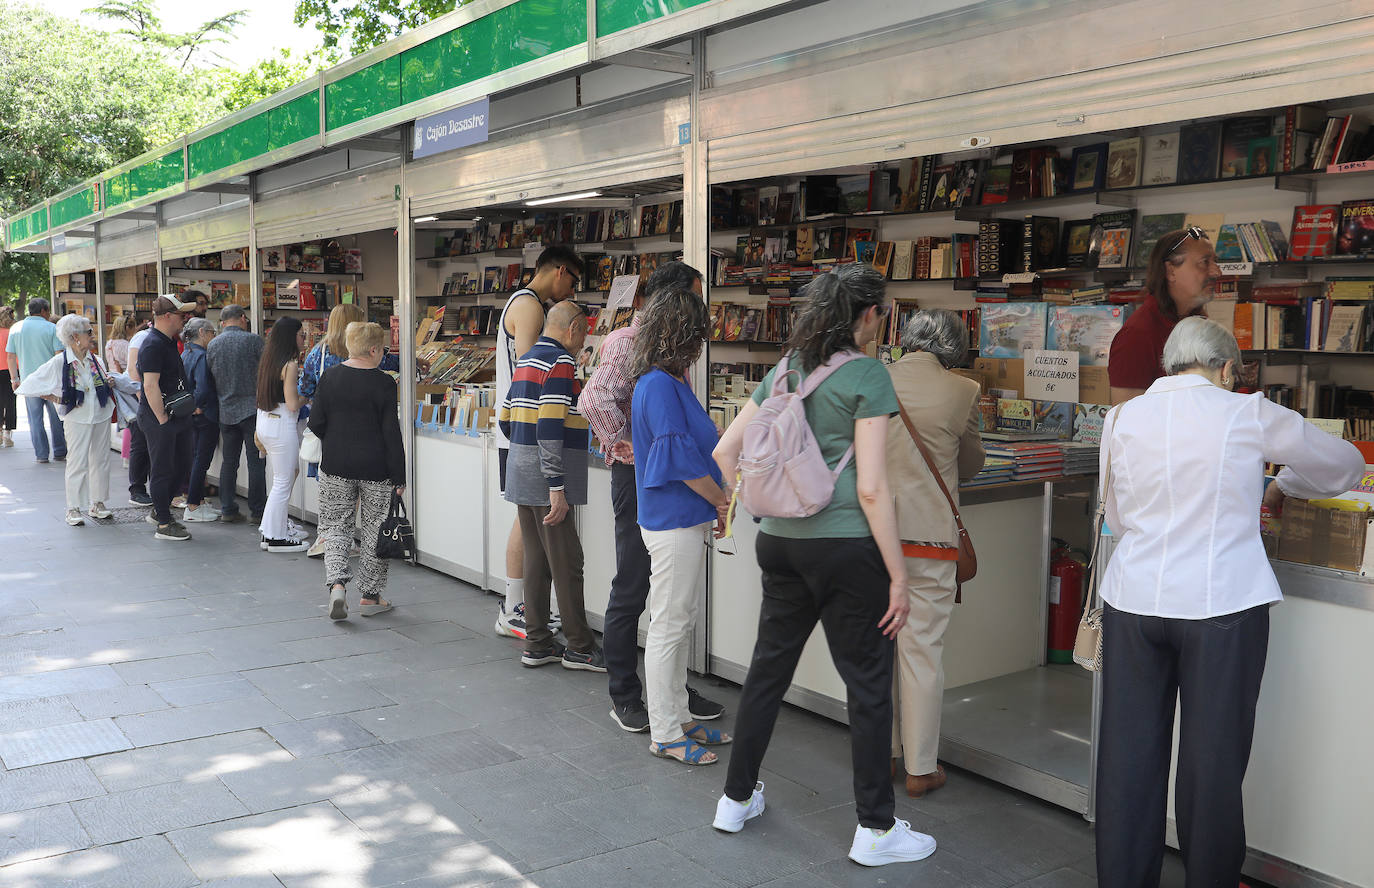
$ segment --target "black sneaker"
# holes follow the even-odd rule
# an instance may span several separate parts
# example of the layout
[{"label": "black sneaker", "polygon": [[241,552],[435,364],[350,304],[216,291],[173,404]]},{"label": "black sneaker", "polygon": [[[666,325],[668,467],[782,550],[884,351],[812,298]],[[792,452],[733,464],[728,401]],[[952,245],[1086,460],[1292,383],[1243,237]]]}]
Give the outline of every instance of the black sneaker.
[{"label": "black sneaker", "polygon": [[649,729],[649,719],[647,710],[642,702],[636,700],[623,705],[614,703],[609,715],[625,732],[640,733]]},{"label": "black sneaker", "polygon": [[687,689],[689,700],[689,714],[698,721],[707,721],[719,718],[723,713],[725,709],[723,705],[706,698],[689,685]]},{"label": "black sneaker", "polygon": [[183,541],[191,539],[191,535],[181,523],[173,521],[166,524],[159,524],[155,533],[155,539],[175,541]]},{"label": "black sneaker", "polygon": [[562,645],[555,641],[550,648],[540,650],[532,649],[527,649],[522,652],[521,663],[527,667],[536,667],[563,660],[566,654],[566,648]]},{"label": "black sneaker", "polygon": [[577,652],[570,650],[565,651],[562,658],[562,664],[565,669],[598,672],[603,674],[607,671],[602,650],[595,647],[590,652]]},{"label": "black sneaker", "polygon": [[134,506],[148,507],[152,506],[153,502],[149,494],[145,492],[134,492],[129,494],[129,502]]},{"label": "black sneaker", "polygon": [[219,522],[235,524],[244,522],[245,518],[242,513],[237,511],[230,513],[220,513]]}]

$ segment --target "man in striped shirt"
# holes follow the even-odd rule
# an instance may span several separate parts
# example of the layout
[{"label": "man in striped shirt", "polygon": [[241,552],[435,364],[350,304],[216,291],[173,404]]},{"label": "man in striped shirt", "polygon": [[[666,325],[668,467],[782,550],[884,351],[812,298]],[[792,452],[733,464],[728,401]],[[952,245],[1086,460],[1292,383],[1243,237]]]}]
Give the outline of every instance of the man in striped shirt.
[{"label": "man in striped shirt", "polygon": [[[576,407],[581,388],[575,377],[575,358],[588,332],[582,309],[570,300],[550,308],[542,334],[533,347],[518,359],[507,396],[500,407],[498,421],[510,444],[504,497],[517,508],[524,548],[526,643],[520,662],[532,667],[561,660],[564,668],[605,673],[604,659],[586,622],[583,591],[583,555],[571,507],[587,503],[588,424]],[[548,626],[551,581],[556,589],[568,649],[558,644]]]}]

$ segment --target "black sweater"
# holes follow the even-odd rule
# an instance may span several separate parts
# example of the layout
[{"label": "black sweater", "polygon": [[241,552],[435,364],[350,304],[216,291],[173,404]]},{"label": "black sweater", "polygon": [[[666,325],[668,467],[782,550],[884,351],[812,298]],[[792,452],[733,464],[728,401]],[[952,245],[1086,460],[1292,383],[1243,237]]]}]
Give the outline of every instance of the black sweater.
[{"label": "black sweater", "polygon": [[404,485],[406,477],[403,445],[399,422],[396,384],[386,373],[375,369],[359,369],[339,364],[325,371],[319,380],[308,421],[309,429],[321,439],[323,452],[321,471],[338,477],[372,481],[389,481],[394,485]]}]

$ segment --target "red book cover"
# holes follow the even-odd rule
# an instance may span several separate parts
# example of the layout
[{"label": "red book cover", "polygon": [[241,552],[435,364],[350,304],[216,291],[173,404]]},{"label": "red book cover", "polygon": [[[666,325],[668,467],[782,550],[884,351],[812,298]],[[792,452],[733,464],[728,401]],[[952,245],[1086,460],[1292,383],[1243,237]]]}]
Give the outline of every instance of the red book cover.
[{"label": "red book cover", "polygon": [[1290,237],[1290,259],[1321,258],[1329,254],[1335,233],[1339,205],[1304,205],[1295,207]]}]

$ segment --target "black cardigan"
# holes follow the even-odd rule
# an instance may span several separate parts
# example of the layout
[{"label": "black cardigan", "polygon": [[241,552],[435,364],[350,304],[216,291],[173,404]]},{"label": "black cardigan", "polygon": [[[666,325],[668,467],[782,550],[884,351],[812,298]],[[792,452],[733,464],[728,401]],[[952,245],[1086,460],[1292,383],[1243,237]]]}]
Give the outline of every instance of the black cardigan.
[{"label": "black cardigan", "polygon": [[404,485],[406,477],[403,445],[398,416],[396,385],[390,376],[378,369],[360,369],[339,364],[328,369],[319,379],[307,425],[322,442],[322,472],[339,477],[372,481],[388,481],[397,486]]}]

